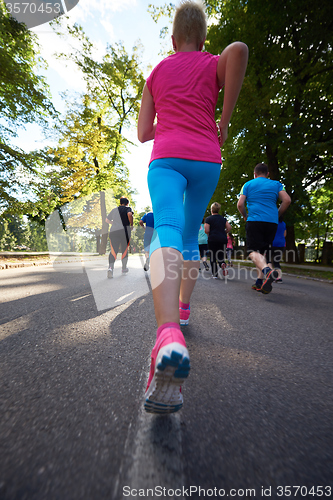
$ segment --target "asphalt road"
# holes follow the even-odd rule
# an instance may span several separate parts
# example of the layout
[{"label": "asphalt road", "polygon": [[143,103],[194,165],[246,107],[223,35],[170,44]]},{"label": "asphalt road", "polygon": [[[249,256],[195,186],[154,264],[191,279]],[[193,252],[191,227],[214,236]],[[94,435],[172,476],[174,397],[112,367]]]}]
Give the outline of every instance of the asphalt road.
[{"label": "asphalt road", "polygon": [[251,290],[250,269],[233,268],[230,280],[212,280],[206,272],[199,278],[192,300],[190,325],[183,328],[191,358],[191,373],[183,388],[184,407],[178,414],[163,417],[145,414],[142,404],[148,374],[150,352],[154,344],[156,327],[148,274],[143,271],[140,259],[130,258],[128,275],[122,275],[118,266],[113,280],[106,280],[106,259],[0,271],[0,349],[1,369],[0,500],[115,500],[127,498],[305,498],[330,498],[333,473],[332,335],[333,331],[333,285],[289,276],[267,296]]}]

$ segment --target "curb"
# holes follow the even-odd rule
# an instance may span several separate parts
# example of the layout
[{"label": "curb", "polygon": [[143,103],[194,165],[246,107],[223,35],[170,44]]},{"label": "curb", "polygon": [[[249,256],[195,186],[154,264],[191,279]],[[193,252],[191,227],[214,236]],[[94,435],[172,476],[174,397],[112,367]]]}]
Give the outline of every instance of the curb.
[{"label": "curb", "polygon": [[38,266],[45,265],[51,265],[51,262],[47,261],[42,261],[38,262],[24,262],[10,263],[6,264],[0,263],[0,270],[7,269],[17,268],[28,267]]},{"label": "curb", "polygon": [[333,284],[333,280],[324,279],[322,278],[318,278],[301,275],[291,274],[284,272],[283,271],[283,275],[285,275],[297,278],[301,278],[309,280],[319,281],[321,282]]}]

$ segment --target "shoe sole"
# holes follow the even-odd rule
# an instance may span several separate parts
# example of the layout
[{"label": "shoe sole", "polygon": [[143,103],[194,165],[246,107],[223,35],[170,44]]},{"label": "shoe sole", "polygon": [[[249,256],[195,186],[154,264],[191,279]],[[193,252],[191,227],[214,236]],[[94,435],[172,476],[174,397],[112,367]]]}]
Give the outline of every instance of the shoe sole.
[{"label": "shoe sole", "polygon": [[269,294],[272,290],[272,284],[275,280],[274,275],[274,270],[273,270],[269,272],[262,285],[261,289],[260,289],[263,294]]},{"label": "shoe sole", "polygon": [[108,271],[107,275],[108,279],[109,279],[113,278],[113,274],[112,271]]},{"label": "shoe sole", "polygon": [[144,408],[149,413],[167,414],[179,411],[183,405],[183,397],[180,391],[181,385],[189,375],[190,367],[189,353],[186,347],[176,342],[174,342],[160,349],[156,359],[155,373],[148,389],[145,394],[145,401]]}]

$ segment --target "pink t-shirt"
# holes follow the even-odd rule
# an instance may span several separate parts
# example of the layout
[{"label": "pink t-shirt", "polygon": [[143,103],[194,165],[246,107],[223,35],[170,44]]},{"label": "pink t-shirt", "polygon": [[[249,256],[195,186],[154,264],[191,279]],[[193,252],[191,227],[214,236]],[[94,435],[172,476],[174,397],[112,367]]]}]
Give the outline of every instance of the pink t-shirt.
[{"label": "pink t-shirt", "polygon": [[218,140],[218,134],[215,119],[215,109],[220,88],[218,84],[216,71],[219,57],[206,52],[193,51],[195,52],[178,52],[162,60],[153,70],[147,80],[147,86],[153,98],[157,115],[157,125],[152,153],[150,161],[161,158],[178,158],[217,163],[221,163],[221,152]]}]

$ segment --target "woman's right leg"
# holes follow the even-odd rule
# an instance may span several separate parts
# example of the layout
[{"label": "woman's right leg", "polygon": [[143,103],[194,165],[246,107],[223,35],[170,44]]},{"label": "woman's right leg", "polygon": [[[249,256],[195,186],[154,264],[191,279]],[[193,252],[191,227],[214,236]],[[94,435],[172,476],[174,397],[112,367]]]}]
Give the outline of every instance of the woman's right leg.
[{"label": "woman's right leg", "polygon": [[156,320],[159,327],[168,322],[179,323],[179,296],[181,277],[181,272],[183,260],[181,254],[178,250],[171,248],[157,248],[150,257],[151,281]]}]

